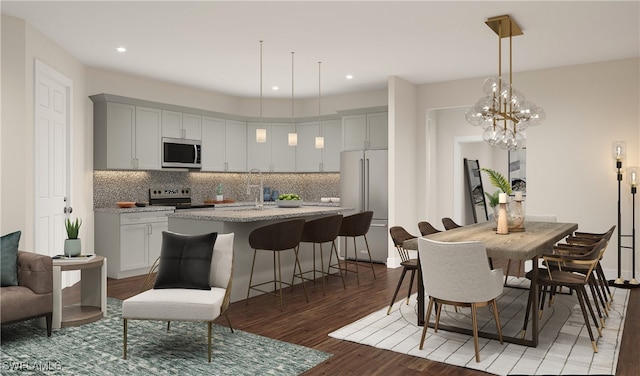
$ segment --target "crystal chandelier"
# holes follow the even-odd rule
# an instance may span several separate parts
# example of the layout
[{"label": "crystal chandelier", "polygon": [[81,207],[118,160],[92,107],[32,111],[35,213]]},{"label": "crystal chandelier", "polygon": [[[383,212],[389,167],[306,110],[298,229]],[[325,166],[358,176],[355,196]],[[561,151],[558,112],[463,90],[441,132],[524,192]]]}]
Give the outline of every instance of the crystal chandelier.
[{"label": "crystal chandelier", "polygon": [[[474,126],[480,126],[484,129],[483,134],[483,140],[491,146],[497,146],[503,149],[512,151],[522,149],[525,145],[525,137],[523,133],[528,127],[541,124],[546,116],[544,110],[532,102],[527,100],[522,93],[512,87],[512,36],[524,35],[519,26],[507,15],[489,18],[485,23],[498,35],[498,75],[485,79],[482,89],[485,95],[472,107],[465,114],[466,120]],[[508,80],[502,76],[502,38],[509,38],[509,63]]]}]

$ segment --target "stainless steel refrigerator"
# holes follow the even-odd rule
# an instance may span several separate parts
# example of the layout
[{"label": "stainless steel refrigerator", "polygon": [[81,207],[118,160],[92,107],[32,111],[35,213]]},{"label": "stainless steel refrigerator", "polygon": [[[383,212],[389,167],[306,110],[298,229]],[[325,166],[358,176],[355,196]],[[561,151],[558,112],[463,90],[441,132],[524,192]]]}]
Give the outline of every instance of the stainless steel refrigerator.
[{"label": "stainless steel refrigerator", "polygon": [[[340,186],[341,206],[354,208],[357,212],[374,211],[372,222],[367,236],[372,262],[386,263],[388,255],[388,188],[387,184],[388,178],[388,150],[360,150],[358,151],[345,151],[340,154]],[[357,239],[356,244],[358,255],[358,260],[369,260],[364,241],[363,239]],[[353,240],[349,239],[347,258],[354,259]],[[344,238],[340,238],[340,254],[344,257],[345,247]]]}]

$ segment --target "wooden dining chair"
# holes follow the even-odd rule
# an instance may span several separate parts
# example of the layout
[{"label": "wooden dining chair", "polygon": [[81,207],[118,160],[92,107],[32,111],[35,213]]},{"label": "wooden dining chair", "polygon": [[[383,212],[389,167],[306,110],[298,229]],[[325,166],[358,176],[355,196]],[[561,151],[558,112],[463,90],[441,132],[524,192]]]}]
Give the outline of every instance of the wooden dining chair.
[{"label": "wooden dining chair", "polygon": [[452,219],[448,217],[443,217],[442,220],[443,225],[447,231],[448,230],[454,229],[460,227],[463,227],[452,220]]},{"label": "wooden dining chair", "polygon": [[389,315],[407,271],[411,271],[411,275],[406,302],[408,306],[411,293],[413,282],[414,284],[415,274],[419,267],[417,259],[411,259],[408,250],[404,249],[403,245],[404,241],[417,238],[415,236],[409,233],[401,226],[394,226],[390,228],[390,235],[397,250],[400,256],[401,260],[400,264],[403,268],[403,270],[390,303],[387,313]]},{"label": "wooden dining chair", "polygon": [[[539,271],[537,279],[534,281],[531,273],[526,274],[528,278],[532,279],[531,284],[537,284],[540,288],[540,300],[541,304],[539,313],[541,316],[544,303],[543,297],[547,289],[550,291],[558,287],[566,287],[575,291],[579,303],[594,352],[598,352],[596,341],[590,324],[589,317],[590,315],[600,337],[602,335],[601,330],[600,323],[596,316],[587,294],[585,286],[589,285],[589,277],[595,268],[600,256],[602,248],[606,245],[605,239],[601,239],[597,243],[590,245],[591,249],[587,252],[582,254],[570,254],[564,253],[555,246],[553,253],[543,255],[543,259],[547,267]],[[525,318],[522,333],[522,338],[525,338],[529,315],[531,310],[531,297],[530,297],[525,314]],[[575,273],[565,269],[580,265],[587,268],[585,274]]]},{"label": "wooden dining chair", "polygon": [[425,236],[437,233],[442,231],[437,229],[428,222],[426,221],[422,221],[418,223],[418,227],[420,232],[422,236]]}]

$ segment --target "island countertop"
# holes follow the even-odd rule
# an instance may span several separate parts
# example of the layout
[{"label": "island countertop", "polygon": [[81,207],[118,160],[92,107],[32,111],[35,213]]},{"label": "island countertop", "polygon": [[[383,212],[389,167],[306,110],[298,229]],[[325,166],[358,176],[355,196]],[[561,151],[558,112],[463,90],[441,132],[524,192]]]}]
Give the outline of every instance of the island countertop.
[{"label": "island countertop", "polygon": [[353,211],[354,208],[329,206],[304,206],[294,208],[284,208],[273,206],[265,206],[263,210],[259,210],[253,207],[223,207],[211,209],[205,209],[183,210],[167,214],[168,218],[194,219],[198,220],[227,222],[253,222],[265,220],[273,220],[323,215],[336,214],[345,214]]}]

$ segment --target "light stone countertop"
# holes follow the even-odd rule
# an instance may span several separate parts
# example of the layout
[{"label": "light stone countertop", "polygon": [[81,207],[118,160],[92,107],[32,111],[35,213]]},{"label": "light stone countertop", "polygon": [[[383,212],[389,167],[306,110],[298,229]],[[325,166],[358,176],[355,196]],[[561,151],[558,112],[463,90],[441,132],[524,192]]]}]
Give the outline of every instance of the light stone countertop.
[{"label": "light stone countertop", "polygon": [[166,215],[170,218],[176,218],[196,220],[227,222],[254,222],[264,220],[284,219],[319,215],[338,214],[345,214],[353,211],[353,208],[334,206],[314,206],[306,205],[296,208],[282,208],[270,205],[266,205],[263,210],[257,210],[253,206],[235,207],[219,207],[212,209],[202,209],[182,210]]},{"label": "light stone countertop", "polygon": [[[106,207],[94,208],[95,212],[126,213],[154,212],[155,211],[175,211],[175,206],[151,206],[127,208],[120,208],[116,206]],[[233,203],[216,204],[214,208],[223,209],[228,208],[228,209],[241,207],[246,208],[253,207],[254,203],[252,202],[235,202]],[[337,208],[341,207],[339,203],[308,202],[304,202],[302,206]],[[272,208],[276,208],[275,202],[271,201],[264,202],[265,209]],[[192,212],[196,210],[200,211],[205,210],[210,210],[212,209],[201,208],[199,209],[190,209],[180,210],[179,212],[185,211]]]}]

